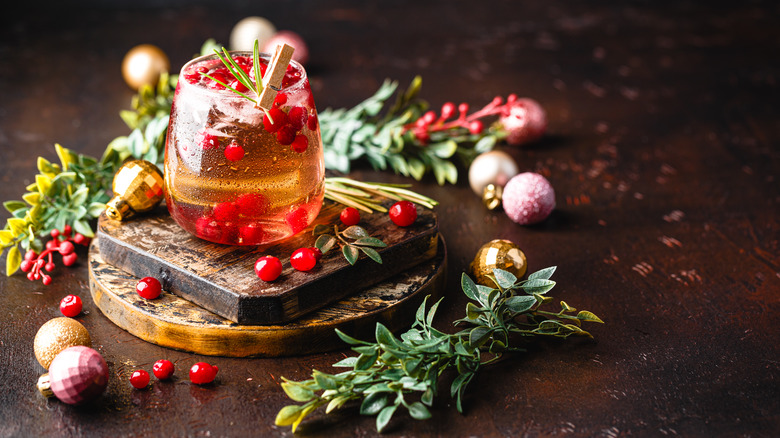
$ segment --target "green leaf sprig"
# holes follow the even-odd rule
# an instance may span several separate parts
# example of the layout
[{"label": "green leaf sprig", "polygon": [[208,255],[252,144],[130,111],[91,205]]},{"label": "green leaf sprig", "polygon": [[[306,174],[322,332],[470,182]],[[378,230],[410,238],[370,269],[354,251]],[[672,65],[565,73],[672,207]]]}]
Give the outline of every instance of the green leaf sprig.
[{"label": "green leaf sprig", "polygon": [[275,422],[280,426],[292,426],[293,433],[306,417],[319,407],[326,406],[325,412],[329,413],[351,402],[360,402],[360,414],[375,416],[377,431],[383,431],[399,408],[404,408],[413,419],[423,420],[431,417],[429,408],[439,391],[439,378],[446,371],[454,370],[457,374],[449,389],[450,396],[455,399],[458,412],[463,412],[462,397],[467,387],[481,367],[501,359],[505,353],[525,351],[509,343],[516,337],[548,336],[566,338],[573,335],[592,337],[581,326],[582,322],[603,322],[594,313],[586,311],[578,312],[563,301],[559,312],[544,311],[539,308],[553,299],[546,295],[556,284],[550,279],[556,268],[552,267],[530,274],[526,280],[520,280],[507,271],[495,269],[493,274],[494,288],[476,284],[465,272],[460,280],[463,293],[471,300],[466,307],[466,316],[453,324],[466,327],[451,335],[435,329],[432,324],[441,299],[428,309],[426,299],[416,312],[415,321],[409,330],[397,337],[384,325],[376,323],[375,342],[361,341],[337,330],[338,336],[358,354],[333,364],[337,368],[349,368],[344,372],[333,374],[313,370],[311,380],[294,381],[283,378],[282,388],[290,399],[303,404],[287,405],[278,412]]},{"label": "green leaf sprig", "polygon": [[370,213],[374,211],[387,212],[387,210],[376,197],[382,197],[397,201],[406,200],[430,209],[434,208],[439,203],[435,200],[407,189],[411,184],[397,184],[357,181],[349,178],[337,177],[327,177],[325,181],[325,197],[335,202]]},{"label": "green leaf sprig", "polygon": [[[317,248],[324,254],[329,251],[337,245],[341,247],[342,253],[350,265],[354,265],[358,259],[361,252],[377,263],[382,264],[382,258],[375,248],[383,248],[388,245],[381,240],[370,236],[368,232],[362,227],[355,225],[350,226],[340,232],[337,224],[332,226],[320,224],[315,226],[313,233],[317,238],[314,245]],[[332,229],[333,234],[330,233]]]},{"label": "green leaf sprig", "polygon": [[350,109],[326,109],[318,114],[324,150],[325,162],[327,168],[345,173],[349,172],[353,161],[366,159],[374,169],[385,170],[389,167],[396,173],[419,180],[427,173],[432,172],[440,185],[458,182],[458,169],[454,162],[457,156],[467,165],[479,154],[492,149],[498,140],[506,136],[499,124],[474,135],[466,128],[450,123],[446,129],[437,129],[444,126],[444,121],[440,120],[432,124],[426,141],[422,142],[408,126],[420,118],[428,107],[428,103],[416,98],[423,82],[419,76],[414,78],[407,89],[398,93],[394,104],[388,107],[384,114],[380,114],[398,87],[398,82],[386,80],[372,96]]}]

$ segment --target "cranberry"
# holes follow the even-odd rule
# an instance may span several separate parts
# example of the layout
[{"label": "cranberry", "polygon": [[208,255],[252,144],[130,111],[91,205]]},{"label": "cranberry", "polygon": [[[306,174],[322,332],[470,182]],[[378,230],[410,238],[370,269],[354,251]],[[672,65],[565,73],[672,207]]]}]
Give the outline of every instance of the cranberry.
[{"label": "cranberry", "polygon": [[469,108],[469,105],[466,103],[460,103],[458,107],[458,111],[463,115],[468,112]]},{"label": "cranberry", "polygon": [[300,106],[296,106],[291,108],[288,114],[289,123],[295,131],[301,130],[305,123],[308,116],[307,110]]},{"label": "cranberry", "polygon": [[242,146],[241,146],[233,140],[225,149],[224,153],[226,158],[230,161],[237,161],[241,160],[244,156],[245,152]]},{"label": "cranberry", "polygon": [[408,226],[414,223],[417,217],[416,205],[409,201],[399,201],[392,205],[389,211],[389,217],[396,225],[404,227]]},{"label": "cranberry", "polygon": [[214,135],[209,133],[204,130],[199,132],[195,137],[196,143],[204,150],[214,149],[219,147],[219,141],[218,137]]},{"label": "cranberry", "polygon": [[291,148],[294,152],[299,153],[304,153],[308,148],[308,138],[303,135],[297,135],[291,144]]},{"label": "cranberry", "polygon": [[47,250],[55,250],[57,249],[59,245],[59,241],[57,240],[49,240],[46,244],[45,246]]},{"label": "cranberry", "polygon": [[430,135],[426,129],[424,128],[416,128],[414,131],[415,136],[418,141],[424,145],[429,143],[430,139]]},{"label": "cranberry", "polygon": [[436,120],[436,116],[435,112],[431,111],[427,111],[422,117],[426,124],[431,124]]},{"label": "cranberry", "polygon": [[156,378],[160,380],[165,380],[171,378],[174,373],[174,366],[172,362],[168,360],[163,359],[155,362],[153,366],[153,372]]},{"label": "cranberry", "polygon": [[51,230],[50,234],[52,238],[56,239],[58,238],[60,234],[59,230],[55,229],[54,229],[52,230]]},{"label": "cranberry", "polygon": [[360,215],[359,211],[355,208],[351,207],[347,207],[342,210],[340,214],[340,219],[342,223],[346,226],[350,226],[358,224],[360,220]]},{"label": "cranberry", "polygon": [[52,282],[52,278],[49,276],[44,274],[43,276],[42,274],[42,283],[47,286],[51,284]]},{"label": "cranberry", "polygon": [[[271,108],[263,117],[263,123],[265,130],[272,133],[277,131],[287,124],[287,115],[283,111],[278,108]],[[270,120],[273,119],[273,122]]]},{"label": "cranberry", "polygon": [[309,248],[300,248],[293,252],[290,258],[290,262],[293,268],[299,271],[307,271],[311,270],[315,266],[317,262],[317,258],[314,252]]},{"label": "cranberry", "polygon": [[53,262],[49,262],[45,264],[44,269],[48,272],[52,272],[55,268],[56,267],[54,263]]},{"label": "cranberry", "polygon": [[83,307],[82,304],[82,300],[78,296],[72,295],[68,295],[61,300],[60,305],[60,310],[63,315],[67,317],[74,317],[81,313]]},{"label": "cranberry", "polygon": [[287,102],[288,98],[286,93],[281,92],[279,93],[278,93],[274,101],[274,105],[278,107],[283,105]]},{"label": "cranberry", "polygon": [[245,92],[249,90],[248,89],[243,83],[236,79],[236,80],[231,81],[230,86],[237,91],[241,92]]},{"label": "cranberry", "polygon": [[135,370],[132,374],[130,378],[130,382],[133,387],[137,389],[142,389],[146,387],[149,383],[150,379],[149,373],[144,370]]},{"label": "cranberry", "polygon": [[84,244],[87,238],[83,235],[80,233],[76,233],[74,237],[73,236],[73,241],[77,244]]},{"label": "cranberry", "polygon": [[265,196],[257,193],[247,193],[240,196],[236,199],[235,204],[238,208],[239,214],[244,216],[255,217],[264,214],[268,208],[268,201]]},{"label": "cranberry", "polygon": [[212,217],[201,217],[196,222],[196,235],[205,239],[216,242],[223,242],[228,243],[233,240],[237,231],[236,227],[231,222],[218,222]]},{"label": "cranberry", "polygon": [[510,104],[516,102],[518,98],[516,94],[510,94],[507,98],[507,103]]},{"label": "cranberry", "polygon": [[64,256],[73,253],[75,249],[74,244],[69,241],[63,241],[59,246],[59,250],[60,254]]},{"label": "cranberry", "polygon": [[469,124],[468,128],[470,132],[470,133],[476,135],[482,133],[484,126],[481,120],[474,120]]},{"label": "cranberry", "polygon": [[244,226],[241,226],[238,231],[239,235],[240,243],[245,244],[262,244],[266,237],[266,233],[264,229],[260,225],[252,223]]},{"label": "cranberry", "polygon": [[451,102],[447,102],[442,106],[441,113],[441,117],[445,119],[449,118],[453,116],[455,112],[455,105]]},{"label": "cranberry", "polygon": [[228,82],[227,76],[222,73],[218,72],[211,73],[213,79],[209,81],[208,86],[209,88],[214,89],[220,90],[225,88],[223,84]]},{"label": "cranberry", "polygon": [[323,254],[321,250],[319,248],[313,247],[308,248],[313,252],[314,255],[317,262],[321,259]]},{"label": "cranberry", "polygon": [[144,298],[149,300],[158,298],[160,296],[162,289],[160,282],[156,278],[150,277],[145,277],[138,282],[136,286],[136,290],[139,295]]},{"label": "cranberry", "polygon": [[316,114],[317,113],[313,111],[311,115],[308,118],[307,125],[309,129],[313,131],[316,130],[318,123],[318,118]]},{"label": "cranberry", "polygon": [[24,260],[29,261],[31,261],[38,257],[38,254],[33,250],[31,249],[27,251],[24,256]]},{"label": "cranberry", "polygon": [[291,145],[296,137],[296,131],[290,126],[288,125],[281,128],[277,133],[277,141],[282,145]]},{"label": "cranberry", "polygon": [[259,258],[254,265],[255,272],[260,279],[267,282],[275,281],[280,275],[282,271],[282,265],[278,258],[273,256],[265,256]]},{"label": "cranberry", "polygon": [[190,381],[195,384],[201,385],[211,383],[215,378],[218,371],[218,367],[209,364],[204,362],[198,362],[192,366],[189,372]]},{"label": "cranberry", "polygon": [[231,202],[223,202],[216,204],[213,208],[213,214],[214,218],[218,221],[230,221],[235,219],[238,214],[239,210],[235,204]]},{"label": "cranberry", "polygon": [[306,209],[302,207],[299,208],[289,213],[285,216],[285,220],[292,230],[293,234],[297,233],[303,229],[308,225],[308,215]]},{"label": "cranberry", "polygon": [[72,229],[71,225],[67,224],[66,224],[63,229],[63,230],[62,234],[66,236],[66,237],[70,237],[70,236],[72,233]]}]

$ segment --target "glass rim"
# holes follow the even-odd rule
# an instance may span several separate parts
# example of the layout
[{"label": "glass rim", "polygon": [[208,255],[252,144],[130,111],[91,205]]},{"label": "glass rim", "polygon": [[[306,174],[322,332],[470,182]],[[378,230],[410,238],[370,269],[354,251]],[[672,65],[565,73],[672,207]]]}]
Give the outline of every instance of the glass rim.
[{"label": "glass rim", "polygon": [[[185,63],[180,70],[179,75],[179,82],[190,89],[207,94],[211,94],[225,98],[229,98],[246,100],[246,98],[233,92],[228,89],[214,89],[204,86],[190,83],[183,79],[185,70],[195,64],[205,61],[217,60],[221,65],[221,61],[215,52],[211,54],[202,55],[192,59]],[[291,59],[289,63],[301,72],[301,76],[294,82],[288,86],[282,86],[278,92],[293,90],[302,89],[307,79],[307,73],[303,65],[296,61]],[[245,56],[254,57],[253,51],[242,51],[227,51],[232,56]],[[265,52],[259,52],[260,57],[270,62],[273,55]],[[249,97],[255,97],[248,93]]]}]

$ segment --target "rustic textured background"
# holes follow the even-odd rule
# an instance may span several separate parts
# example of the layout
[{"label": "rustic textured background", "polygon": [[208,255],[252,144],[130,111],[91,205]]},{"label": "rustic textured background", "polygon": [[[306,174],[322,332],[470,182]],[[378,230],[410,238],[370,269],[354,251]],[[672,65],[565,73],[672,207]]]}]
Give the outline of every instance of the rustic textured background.
[{"label": "rustic textured background", "polygon": [[[557,264],[555,297],[601,316],[607,324],[591,327],[596,341],[532,343],[528,354],[492,366],[473,383],[466,400],[466,415],[458,415],[445,389],[437,400],[431,421],[418,422],[399,414],[389,429],[390,436],[780,436],[780,269],[778,81],[780,77],[780,7],[774,2],[602,2],[326,1],[292,2],[152,2],[71,2],[60,5],[35,4],[38,13],[2,14],[0,30],[0,181],[0,199],[18,199],[33,178],[38,154],[54,161],[53,143],[98,156],[112,138],[129,132],[116,113],[128,107],[132,93],[121,79],[120,64],[125,53],[136,44],[155,43],[168,54],[176,70],[211,36],[226,44],[231,27],[244,16],[261,15],[304,36],[311,49],[308,71],[319,108],[351,106],[371,94],[386,77],[406,83],[417,73],[424,77],[422,96],[436,107],[449,100],[482,105],[494,96],[515,93],[537,99],[549,112],[549,135],[538,145],[509,151],[523,168],[547,175],[556,191],[558,208],[545,223],[532,227],[515,226],[502,212],[487,213],[463,179],[457,186],[438,187],[432,179],[415,184],[415,189],[439,200],[440,226],[449,248],[448,292],[437,322],[443,328],[463,313],[465,299],[459,292],[458,279],[481,244],[495,238],[512,239],[526,252],[531,270]],[[0,280],[3,311],[0,315],[0,436],[290,436],[289,429],[273,427],[273,417],[288,402],[278,384],[281,376],[304,380],[312,368],[325,370],[346,352],[281,359],[205,358],[161,348],[136,339],[110,323],[89,300],[85,252],[77,268],[58,268],[49,288],[18,275]],[[57,303],[67,293],[79,294],[86,302],[82,321],[109,364],[112,379],[106,395],[88,407],[76,408],[41,398],[33,385],[42,370],[32,355],[32,340],[40,324],[59,314]],[[374,420],[352,411],[308,421],[301,430],[315,436],[374,436]],[[165,357],[177,363],[177,380],[137,392],[126,382],[131,371]],[[185,376],[190,364],[204,359],[221,367],[216,386],[192,386]],[[403,181],[400,177],[361,168],[351,176],[366,180]]]}]

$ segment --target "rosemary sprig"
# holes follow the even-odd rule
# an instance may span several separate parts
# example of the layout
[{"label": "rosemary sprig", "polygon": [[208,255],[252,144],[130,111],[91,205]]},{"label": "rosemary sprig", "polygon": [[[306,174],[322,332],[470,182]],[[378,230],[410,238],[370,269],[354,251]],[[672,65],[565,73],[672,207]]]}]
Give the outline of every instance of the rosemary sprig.
[{"label": "rosemary sprig", "polygon": [[[325,412],[329,413],[351,401],[360,401],[360,414],[376,416],[377,431],[382,432],[400,406],[405,408],[412,418],[420,420],[430,418],[429,409],[438,390],[439,377],[446,371],[452,370],[458,373],[450,387],[450,396],[455,398],[457,411],[463,413],[462,397],[467,387],[481,367],[501,359],[507,352],[523,352],[522,348],[510,344],[515,334],[524,337],[547,336],[566,338],[573,335],[592,337],[580,327],[582,322],[604,322],[590,311],[577,311],[562,301],[560,312],[554,313],[540,310],[541,305],[553,299],[545,295],[556,285],[550,278],[555,270],[553,266],[529,275],[527,280],[519,280],[510,272],[494,269],[495,288],[477,285],[464,273],[461,280],[462,292],[471,300],[466,307],[466,316],[453,324],[468,326],[455,334],[447,334],[432,327],[435,314],[441,300],[427,309],[427,298],[418,309],[412,327],[397,338],[382,323],[376,323],[375,342],[360,341],[337,330],[338,336],[358,354],[335,363],[334,367],[351,368],[335,375],[313,370],[311,380],[293,381],[283,378],[282,388],[291,400],[305,404],[284,406],[278,413],[275,421],[278,426],[292,426],[293,433],[306,416],[321,406],[327,406]],[[413,393],[419,394],[419,400],[409,400]]]},{"label": "rosemary sprig", "polygon": [[330,177],[325,179],[325,197],[336,202],[370,213],[374,211],[387,212],[387,209],[372,196],[379,196],[398,201],[407,200],[431,209],[439,203],[435,200],[407,189],[411,184],[395,184],[371,182],[362,182],[347,178],[339,177]]}]

